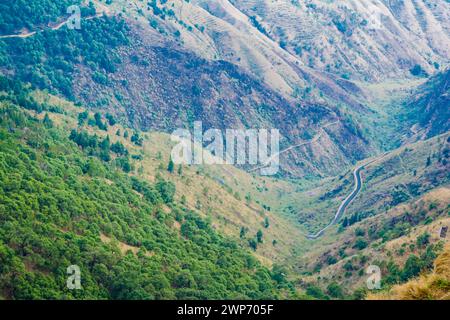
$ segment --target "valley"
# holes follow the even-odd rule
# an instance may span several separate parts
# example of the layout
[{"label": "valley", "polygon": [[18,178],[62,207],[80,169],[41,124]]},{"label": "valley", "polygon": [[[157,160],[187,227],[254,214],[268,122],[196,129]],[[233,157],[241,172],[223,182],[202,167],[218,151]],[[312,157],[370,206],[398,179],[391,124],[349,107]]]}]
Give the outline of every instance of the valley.
[{"label": "valley", "polygon": [[[372,299],[399,296],[405,286],[424,285],[445,273],[439,268],[448,251],[448,237],[440,237],[441,228],[450,226],[450,24],[450,10],[447,1],[321,1],[154,0],[32,1],[14,0],[11,6],[0,4],[0,217],[0,299]],[[173,163],[171,133],[177,129],[192,129],[195,121],[201,121],[204,129],[277,129],[280,133],[280,171],[274,176],[259,175],[268,162],[255,165],[181,165]],[[82,265],[86,290],[72,292],[64,286],[65,268],[74,263]],[[81,30],[67,29],[68,6],[73,4],[81,6]],[[377,266],[381,273],[381,286],[374,292],[366,286],[368,266]],[[429,295],[446,296],[446,285]]]}]

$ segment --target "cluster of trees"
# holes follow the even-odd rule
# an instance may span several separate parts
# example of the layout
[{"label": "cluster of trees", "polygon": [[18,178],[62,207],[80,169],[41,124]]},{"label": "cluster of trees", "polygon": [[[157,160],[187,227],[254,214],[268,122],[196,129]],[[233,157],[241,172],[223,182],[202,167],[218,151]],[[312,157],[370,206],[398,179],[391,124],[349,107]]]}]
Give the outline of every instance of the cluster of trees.
[{"label": "cluster of trees", "polygon": [[[259,244],[263,243],[263,232],[260,230],[258,230],[255,236],[249,239],[248,238],[248,243],[251,249],[252,249],[255,251],[256,251]],[[243,230],[242,228],[240,234],[241,238],[245,237],[246,232],[248,232],[248,229],[244,228]],[[243,232],[244,230],[244,234]]]},{"label": "cluster of trees", "polygon": [[[383,267],[387,270],[387,274],[382,280],[383,285],[391,285],[400,283],[408,281],[412,278],[416,277],[422,272],[431,270],[434,262],[438,254],[438,252],[442,250],[442,244],[436,244],[434,245],[428,245],[422,254],[418,256],[414,254],[410,254],[403,267],[403,268],[400,267],[392,261],[387,262],[383,262]],[[423,238],[422,234],[422,238],[417,240],[417,242],[422,244]],[[427,238],[426,234],[424,238]]]},{"label": "cluster of trees", "polygon": [[[69,139],[64,131],[56,126],[50,128],[10,103],[0,102],[0,227],[0,293],[4,298],[19,299],[165,299],[171,298],[188,299],[270,299],[280,297],[280,288],[287,287],[280,272],[263,267],[252,256],[233,241],[218,234],[208,222],[182,205],[174,202],[175,186],[171,183],[160,179],[153,185],[115,169],[113,164],[89,155],[90,149],[106,147],[107,139],[100,140],[76,131],[70,134],[76,143]],[[67,267],[74,264],[80,266],[82,290],[70,290],[66,287]],[[118,241],[137,248],[137,252],[121,253]],[[108,243],[101,241],[101,233],[114,240]],[[176,220],[181,226],[181,237],[173,226]],[[164,203],[171,211],[161,209]]]},{"label": "cluster of trees", "polygon": [[256,16],[250,16],[249,19],[252,25],[256,28],[262,33],[267,36],[270,37],[269,33],[267,31],[264,27],[258,20]]},{"label": "cluster of trees", "polygon": [[102,139],[95,134],[91,135],[86,131],[78,131],[73,129],[70,134],[69,138],[73,141],[90,155],[93,156],[97,156],[104,161],[111,161],[110,151],[114,153],[119,156],[123,156],[127,157],[129,154],[128,150],[125,147],[120,141],[114,142],[116,143],[111,143],[109,135]]},{"label": "cluster of trees", "polygon": [[26,109],[36,111],[34,112],[40,113],[44,111],[49,111],[55,113],[63,113],[60,107],[37,102],[30,94],[31,90],[29,87],[24,85],[19,81],[12,79],[0,74],[0,91],[3,93],[0,96],[0,101],[7,101],[21,106]]},{"label": "cluster of trees", "polygon": [[[88,111],[84,111],[78,114],[78,125],[81,126],[86,123],[93,127],[97,127],[101,130],[106,131],[108,130],[108,125],[114,126],[117,122],[113,115],[107,112],[105,116],[106,120],[104,122],[101,113],[97,112],[95,113],[93,118],[90,116]],[[138,146],[143,146],[143,139],[140,135],[136,130],[131,137],[131,142]],[[128,131],[125,131],[123,137],[128,140],[129,135]],[[116,136],[121,136],[120,128],[116,132]]]},{"label": "cluster of trees", "polygon": [[343,228],[350,226],[362,220],[362,217],[357,213],[355,213],[351,215],[350,218],[346,217],[345,216],[341,224]]}]

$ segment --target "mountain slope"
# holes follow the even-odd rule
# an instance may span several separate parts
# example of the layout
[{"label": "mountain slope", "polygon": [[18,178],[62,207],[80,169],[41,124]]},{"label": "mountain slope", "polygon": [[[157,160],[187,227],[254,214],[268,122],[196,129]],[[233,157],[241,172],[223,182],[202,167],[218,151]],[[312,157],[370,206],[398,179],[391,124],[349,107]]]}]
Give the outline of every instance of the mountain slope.
[{"label": "mountain slope", "polygon": [[423,275],[416,279],[411,280],[404,284],[393,287],[389,292],[380,294],[372,294],[367,298],[370,300],[444,300],[450,300],[450,247],[447,246],[444,252],[438,256],[434,263],[434,268],[431,273]]},{"label": "mountain slope", "polygon": [[335,1],[310,0],[305,2],[284,0],[270,1],[243,1],[235,0],[231,2],[249,17],[254,17],[266,31],[268,35],[305,64],[315,69],[330,72],[354,79],[381,80],[389,78],[405,77],[415,65],[421,65],[428,73],[433,73],[436,66],[448,64],[450,55],[450,29],[448,24],[450,13],[448,3],[444,0],[432,1],[387,1],[379,0]]},{"label": "mountain slope", "polygon": [[[0,106],[0,177],[2,181],[0,191],[0,218],[2,227],[0,231],[0,295],[9,299],[162,299],[274,298],[284,293],[291,294],[285,281],[273,281],[271,273],[237,243],[214,230],[209,221],[173,198],[176,191],[174,184],[161,178],[151,184],[142,178],[132,177],[127,172],[131,170],[123,145],[85,132],[81,129],[70,134],[47,116],[37,116],[32,107],[40,106],[45,109],[50,105],[37,103],[28,94],[26,89],[13,84],[11,93],[7,95],[3,91]],[[72,265],[80,267],[83,290],[69,290],[66,285],[67,268]],[[15,97],[20,95],[25,98],[18,102]],[[53,112],[65,112],[55,107]]]},{"label": "mountain slope", "polygon": [[333,283],[337,283],[342,289],[346,296],[361,299],[367,294],[375,294],[375,291],[367,290],[367,281],[370,275],[366,273],[367,268],[372,265],[378,266],[381,271],[381,289],[388,291],[394,285],[405,282],[416,277],[422,272],[427,272],[432,269],[433,263],[436,257],[441,251],[446,239],[439,236],[441,227],[450,225],[450,219],[448,213],[448,206],[450,202],[450,190],[447,186],[430,191],[416,199],[392,208],[384,213],[364,219],[344,228],[333,235],[329,233],[311,251],[300,258],[296,266],[300,274],[299,278],[300,286],[304,288],[313,285],[317,286],[326,292],[326,288]]},{"label": "mountain slope", "polygon": [[[335,126],[324,132],[325,144],[314,150],[307,145],[303,148],[296,148],[291,152],[293,160],[283,162],[283,175],[301,176],[306,175],[334,175],[342,170],[342,164],[349,165],[375,151],[348,112],[335,106],[322,98],[320,103],[291,97],[271,89],[267,83],[260,81],[233,64],[223,61],[208,61],[180,48],[170,36],[166,40],[167,31],[159,33],[148,25],[144,27],[129,16],[125,18],[113,8],[108,8],[108,15],[88,20],[85,14],[82,30],[69,30],[65,27],[58,30],[46,30],[25,38],[8,38],[0,40],[1,68],[4,74],[12,74],[22,81],[29,82],[37,88],[47,89],[98,110],[106,108],[113,114],[137,128],[170,131],[180,127],[186,127],[194,121],[203,121],[205,130],[211,127],[222,128],[278,128],[282,136],[281,147],[287,147],[304,142],[322,132],[320,128],[332,122],[336,122]],[[301,158],[307,159],[307,165],[289,165],[289,163],[298,163]],[[31,47],[35,53],[31,58],[27,53]]]},{"label": "mountain slope", "polygon": [[410,139],[422,139],[434,136],[450,130],[450,69],[437,74],[431,78],[424,84],[418,88],[414,94],[406,100],[405,112],[409,122],[415,123],[411,128]]}]

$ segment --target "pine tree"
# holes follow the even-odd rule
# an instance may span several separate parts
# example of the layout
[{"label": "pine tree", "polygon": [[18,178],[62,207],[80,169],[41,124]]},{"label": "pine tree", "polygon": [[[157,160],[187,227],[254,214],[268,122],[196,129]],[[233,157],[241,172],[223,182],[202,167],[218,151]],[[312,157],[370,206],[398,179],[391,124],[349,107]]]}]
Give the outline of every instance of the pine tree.
[{"label": "pine tree", "polygon": [[347,217],[345,217],[343,221],[342,225],[344,228],[348,226],[349,222]]},{"label": "pine tree", "polygon": [[265,217],[264,226],[266,229],[270,226],[269,222],[269,218],[267,217]]},{"label": "pine tree", "polygon": [[257,245],[258,245],[256,241],[254,240],[256,239],[250,239],[249,241],[249,245],[255,252],[257,249]]},{"label": "pine tree", "polygon": [[168,165],[167,170],[171,173],[173,173],[174,169],[174,161],[173,163],[172,159],[170,159]]},{"label": "pine tree", "polygon": [[259,229],[256,235],[256,236],[258,243],[262,243],[263,242],[262,240],[263,236],[263,232],[260,230]]},{"label": "pine tree", "polygon": [[247,232],[247,228],[243,227],[241,227],[240,232],[240,237],[241,239],[244,238]]},{"label": "pine tree", "polygon": [[52,128],[53,126],[53,122],[49,117],[47,113],[46,113],[43,120],[43,123],[46,128]]}]

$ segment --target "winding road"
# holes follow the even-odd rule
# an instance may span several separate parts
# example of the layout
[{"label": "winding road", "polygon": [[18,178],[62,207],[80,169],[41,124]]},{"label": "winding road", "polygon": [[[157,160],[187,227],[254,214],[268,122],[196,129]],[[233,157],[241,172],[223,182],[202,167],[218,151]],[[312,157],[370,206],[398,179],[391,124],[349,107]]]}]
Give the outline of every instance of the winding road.
[{"label": "winding road", "polygon": [[354,181],[355,186],[351,193],[343,200],[336,213],[332,221],[325,227],[316,233],[314,234],[310,234],[306,236],[309,239],[316,239],[323,235],[326,230],[337,222],[342,216],[347,208],[358,194],[360,193],[363,183],[361,177],[361,171],[368,165],[380,160],[390,153],[386,152],[366,163],[360,165],[353,171]]},{"label": "winding road", "polygon": [[[22,33],[18,34],[4,35],[0,36],[0,39],[13,38],[27,38],[33,36],[38,33],[43,31],[46,29],[40,29],[36,31]],[[68,19],[61,22],[54,26],[50,27],[47,28],[50,30],[58,30],[62,27],[68,23],[69,19]],[[105,14],[103,13],[99,13],[95,15],[82,18],[84,20],[91,20],[96,18],[101,17]]]},{"label": "winding road", "polygon": [[324,129],[330,126],[338,123],[338,121],[334,121],[325,125],[320,128],[320,133],[319,133],[312,138],[312,139],[305,142],[303,142],[299,144],[293,145],[271,156],[265,163],[260,166],[250,170],[247,172],[253,172],[257,170],[259,170],[266,167],[270,164],[273,159],[279,158],[280,155],[290,151],[290,150],[316,142],[320,139],[324,132]]},{"label": "winding road", "polygon": [[367,163],[356,168],[353,173],[355,184],[353,191],[349,194],[341,204],[338,209],[332,221],[325,227],[315,234],[311,234],[307,235],[307,239],[316,239],[323,235],[323,234],[327,229],[338,221],[344,213],[346,209],[354,199],[358,195],[361,190],[362,184],[361,176],[360,174],[362,170]]}]

